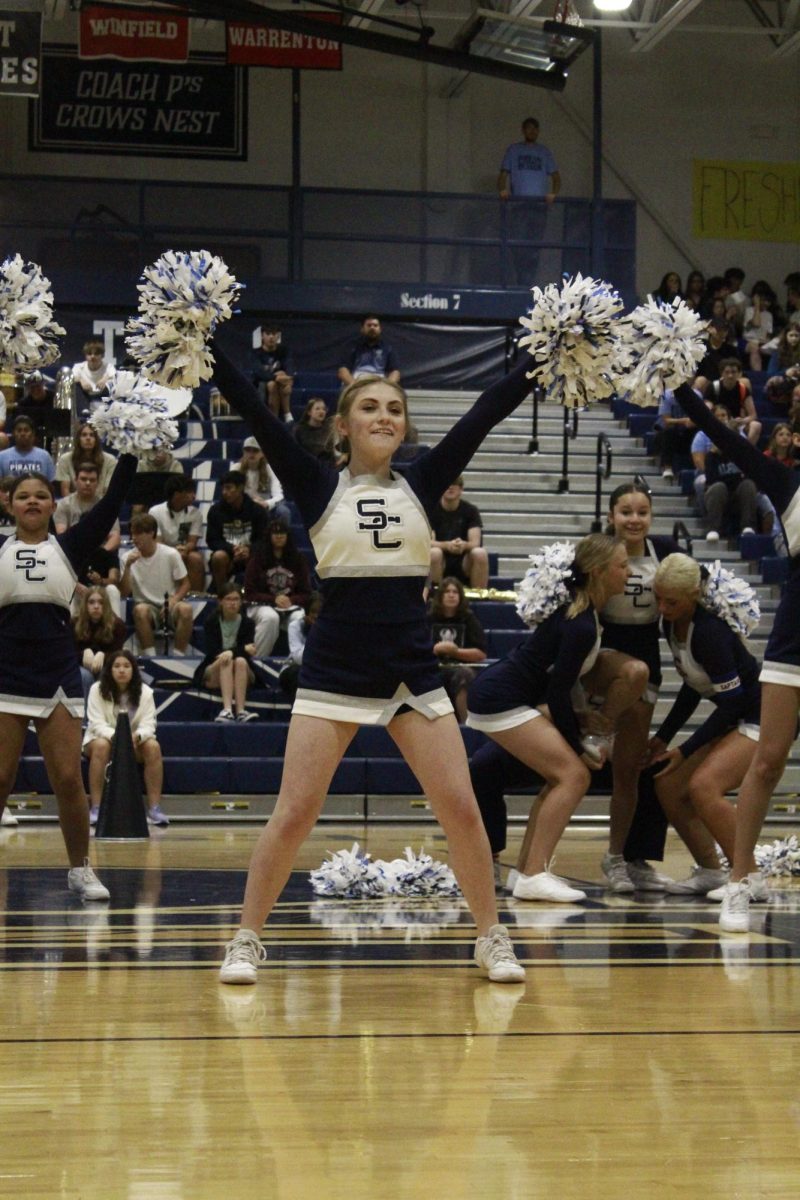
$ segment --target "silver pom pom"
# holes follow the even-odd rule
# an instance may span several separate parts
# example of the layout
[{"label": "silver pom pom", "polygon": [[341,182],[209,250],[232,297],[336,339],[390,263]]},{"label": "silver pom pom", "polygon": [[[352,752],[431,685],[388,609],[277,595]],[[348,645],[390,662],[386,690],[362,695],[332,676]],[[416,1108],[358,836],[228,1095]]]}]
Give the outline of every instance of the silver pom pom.
[{"label": "silver pom pom", "polygon": [[758,625],[761,617],[760,606],[756,593],[748,584],[722,565],[717,559],[708,569],[708,577],[703,586],[701,601],[705,607],[723,620],[742,638],[748,637]]},{"label": "silver pom pom", "polygon": [[572,594],[568,585],[572,578],[575,550],[574,544],[569,542],[557,542],[543,547],[540,552],[529,557],[530,565],[523,580],[517,585],[517,613],[527,625],[533,626],[542,622],[560,607],[572,600]]},{"label": "silver pom pom", "polygon": [[754,852],[757,865],[760,871],[766,876],[800,876],[800,843],[794,834],[786,838],[777,840],[770,844],[760,844],[756,846]]},{"label": "silver pom pom", "polygon": [[611,377],[617,342],[616,317],[624,309],[620,297],[609,284],[578,274],[573,278],[568,278],[560,288],[551,283],[545,289],[533,288],[534,304],[529,316],[521,318],[521,323],[529,332],[520,339],[520,346],[528,350],[535,364],[529,374],[545,389],[547,397],[569,407],[583,406],[592,401],[609,397],[615,393]]},{"label": "silver pom pom", "polygon": [[705,341],[706,323],[678,297],[667,305],[648,296],[645,304],[639,306],[618,323],[620,339],[615,367],[618,394],[624,399],[640,406],[658,405],[666,387],[675,387],[692,379],[706,351]]},{"label": "silver pom pom", "polygon": [[126,346],[150,378],[170,387],[197,387],[201,381],[210,379],[213,371],[213,357],[205,344],[220,323],[231,316],[241,287],[224,262],[206,251],[192,252],[168,251],[144,270],[140,285],[139,317],[127,322]]},{"label": "silver pom pom", "polygon": [[53,320],[53,297],[50,283],[37,264],[24,262],[20,254],[6,259],[0,266],[0,360],[4,365],[29,371],[51,364],[60,357],[60,350],[54,340],[67,332]]},{"label": "silver pom pom", "polygon": [[310,873],[312,888],[316,894],[332,898],[356,899],[389,896],[456,896],[460,894],[452,869],[423,853],[415,855],[409,846],[405,849],[405,857],[386,862],[382,860],[371,861],[369,854],[361,851],[356,842],[350,850],[332,852],[319,868]]},{"label": "silver pom pom", "polygon": [[141,375],[121,371],[116,373],[109,387],[109,396],[93,414],[89,420],[101,439],[121,453],[139,454],[153,449],[172,446],[178,436],[178,426],[172,418],[161,388]]}]

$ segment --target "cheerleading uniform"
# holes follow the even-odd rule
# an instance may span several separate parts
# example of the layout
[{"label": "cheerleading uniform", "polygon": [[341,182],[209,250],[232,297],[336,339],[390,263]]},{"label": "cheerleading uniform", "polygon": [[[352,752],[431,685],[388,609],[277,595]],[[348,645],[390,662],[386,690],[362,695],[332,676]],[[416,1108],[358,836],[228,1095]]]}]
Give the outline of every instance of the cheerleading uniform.
[{"label": "cheerleading uniform", "polygon": [[595,610],[591,605],[575,617],[567,617],[568,605],[563,605],[540,623],[505,659],[484,671],[471,687],[468,696],[468,725],[489,734],[513,728],[541,715],[537,706],[547,704],[552,722],[577,755],[582,754],[581,733],[571,693],[578,682],[593,666],[600,650],[600,625]]},{"label": "cheerleading uniform", "polygon": [[704,723],[678,748],[685,760],[699,749],[734,729],[757,742],[759,735],[760,691],[758,663],[735,632],[723,619],[698,604],[684,642],[677,640],[672,623],[664,621],[664,631],[683,685],[670,711],[655,736],[667,745],[692,715],[701,699],[708,699],[716,706]]},{"label": "cheerleading uniform", "polygon": [[78,578],[89,557],[108,535],[135,475],[138,460],[132,455],[121,455],[104,497],[69,530],[36,543],[25,543],[12,534],[0,548],[0,711],[35,718],[48,717],[60,702],[76,717],[83,717],[85,701],[70,617],[70,604]]},{"label": "cheerleading uniform", "polygon": [[679,551],[680,547],[674,539],[662,535],[645,538],[645,551],[643,555],[628,557],[630,572],[623,595],[611,597],[600,613],[602,629],[602,648],[617,650],[646,663],[649,670],[648,688],[643,698],[647,703],[655,704],[661,682],[660,639],[658,608],[654,593],[654,579],[659,563],[669,554]]},{"label": "cheerleading uniform", "polygon": [[800,605],[800,472],[787,470],[779,461],[765,456],[736,431],[728,428],[715,418],[688,385],[682,385],[675,393],[686,413],[771,501],[781,522],[790,557],[790,575],[779,604],[767,645],[760,676],[761,681],[800,688],[800,623],[797,616]]},{"label": "cheerleading uniform", "polygon": [[531,390],[527,357],[511,374],[485,391],[436,447],[414,460],[401,476],[352,476],[347,468],[341,471],[303,450],[287,427],[273,416],[254,390],[219,349],[215,348],[215,381],[230,404],[246,420],[287,493],[299,509],[314,548],[324,601],[319,617],[308,635],[293,712],[362,724],[386,724],[404,707],[415,709],[430,719],[452,712],[434,655],[422,592],[429,573],[431,530],[426,513],[471,460],[489,431],[516,408]]}]

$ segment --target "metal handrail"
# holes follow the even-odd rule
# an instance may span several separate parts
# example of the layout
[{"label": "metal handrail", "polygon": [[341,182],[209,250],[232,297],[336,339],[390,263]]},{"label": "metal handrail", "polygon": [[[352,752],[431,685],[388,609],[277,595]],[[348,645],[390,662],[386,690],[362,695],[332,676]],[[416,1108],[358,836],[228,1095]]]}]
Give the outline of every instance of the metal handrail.
[{"label": "metal handrail", "polygon": [[[612,449],[610,440],[605,432],[600,432],[597,436],[596,448],[595,485],[595,517],[591,525],[591,533],[603,532],[603,523],[601,517],[602,495],[602,485],[604,480],[610,477],[612,469]],[[603,465],[603,451],[605,451],[605,465]]]},{"label": "metal handrail", "polygon": [[569,441],[576,439],[578,432],[578,420],[579,412],[577,408],[570,409],[564,406],[564,416],[562,438],[562,473],[557,488],[558,495],[569,491],[569,473],[568,469],[569,455]]},{"label": "metal handrail", "polygon": [[635,473],[633,479],[634,485],[641,491],[650,496],[652,496],[652,489],[644,476],[640,473]]},{"label": "metal handrail", "polygon": [[693,540],[689,531],[684,522],[680,520],[676,520],[673,525],[672,536],[679,544],[682,538],[685,542],[686,548],[686,552],[689,556],[693,556]]}]

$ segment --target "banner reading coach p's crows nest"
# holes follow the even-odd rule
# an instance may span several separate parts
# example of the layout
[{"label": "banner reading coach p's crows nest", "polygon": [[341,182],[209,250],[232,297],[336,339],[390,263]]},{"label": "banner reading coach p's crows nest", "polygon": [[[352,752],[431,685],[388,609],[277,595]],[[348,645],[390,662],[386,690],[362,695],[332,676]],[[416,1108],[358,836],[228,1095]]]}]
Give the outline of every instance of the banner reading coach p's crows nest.
[{"label": "banner reading coach p's crows nest", "polygon": [[73,46],[45,45],[40,98],[29,105],[29,148],[34,151],[238,159],[247,158],[247,75],[244,69],[226,65],[221,55],[193,54],[186,63],[131,62],[108,59],[81,60]]}]

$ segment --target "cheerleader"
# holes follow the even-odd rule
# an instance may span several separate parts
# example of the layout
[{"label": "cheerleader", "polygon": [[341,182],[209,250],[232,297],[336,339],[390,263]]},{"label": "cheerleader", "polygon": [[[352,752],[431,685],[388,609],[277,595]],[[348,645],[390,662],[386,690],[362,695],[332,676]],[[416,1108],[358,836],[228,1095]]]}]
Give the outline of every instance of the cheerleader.
[{"label": "cheerleader", "polygon": [[215,379],[223,394],[248,423],[284,487],[298,506],[315,550],[325,603],[308,636],[288,734],[283,775],[275,812],[261,834],[250,863],[240,930],[228,947],[219,977],[226,983],[253,984],[265,952],[260,941],[260,929],[288,879],[297,850],[317,819],[335,770],[360,724],[385,725],[418,779],[448,837],[455,872],[478,927],[475,957],[480,970],[495,982],[518,982],[525,977],[504,927],[498,923],[490,851],[470,785],[464,747],[451,704],[440,683],[422,593],[428,573],[431,533],[426,513],[472,457],[491,428],[515,409],[530,391],[528,358],[500,383],[488,389],[437,446],[413,462],[403,477],[392,473],[391,462],[409,424],[405,393],[394,383],[369,375],[347,386],[340,396],[335,426],[348,458],[343,472],[304,451],[217,347]]},{"label": "cheerleader", "polygon": [[135,474],[137,459],[123,454],[115,468],[105,495],[76,525],[56,537],[48,532],[55,506],[49,482],[39,473],[25,473],[15,478],[11,491],[10,506],[16,529],[0,549],[0,810],[4,807],[15,778],[29,720],[33,720],[51,784],[58,803],[60,823],[70,865],[68,886],[85,900],[108,900],[109,894],[88,863],[89,815],[81,773],[81,720],[84,708],[83,690],[70,622],[70,606],[77,579],[94,548],[108,536]]},{"label": "cheerleader", "polygon": [[[735,852],[730,880],[725,889],[719,927],[728,932],[747,932],[749,927],[749,903],[752,894],[751,861],[772,793],[779,783],[796,733],[800,691],[800,625],[797,615],[800,604],[800,473],[786,470],[782,463],[767,457],[738,434],[718,421],[688,385],[682,385],[675,392],[685,412],[771,501],[782,524],[790,556],[790,575],[773,622],[761,671],[761,737],[737,798]],[[793,444],[800,448],[800,420],[792,423]]]},{"label": "cheerleader", "polygon": [[[600,629],[598,614],[612,597],[623,593],[629,574],[626,547],[603,534],[594,534],[576,544],[573,561],[558,578],[555,589],[550,583],[548,553],[562,548],[553,546],[543,553],[544,564],[529,573],[535,588],[537,577],[547,580],[535,610],[522,614],[540,623],[506,658],[483,672],[468,694],[468,725],[484,732],[506,752],[543,777],[548,786],[540,801],[522,874],[515,881],[512,894],[519,899],[570,903],[587,898],[585,893],[552,874],[549,868],[555,849],[570,818],[589,786],[590,770],[601,767],[606,758],[607,746],[596,752],[585,743],[579,714],[582,691],[575,688],[579,681],[587,691],[610,690],[606,679],[591,674],[600,654]],[[639,662],[628,704],[639,698],[646,682],[646,668]],[[619,713],[607,717],[612,726]],[[567,599],[558,599],[562,589]]]},{"label": "cheerleader", "polygon": [[[715,605],[715,573],[703,583],[700,565],[684,553],[667,555],[655,573],[654,588],[666,638],[683,684],[669,713],[650,743],[650,763],[662,766],[656,776],[656,792],[666,814],[692,852],[696,862],[688,879],[667,883],[666,891],[675,894],[703,894],[721,900],[729,872],[720,865],[717,842],[730,862],[734,859],[736,817],[725,795],[740,785],[755,753],[759,737],[759,664],[744,644],[741,625],[722,607],[719,614],[711,611]],[[694,712],[703,697],[713,702],[713,711],[696,731],[676,748],[667,747]],[[748,863],[754,898],[766,899],[766,887],[751,854]]]}]

